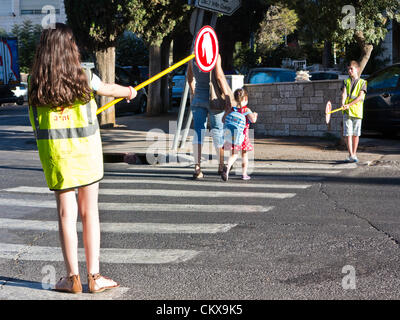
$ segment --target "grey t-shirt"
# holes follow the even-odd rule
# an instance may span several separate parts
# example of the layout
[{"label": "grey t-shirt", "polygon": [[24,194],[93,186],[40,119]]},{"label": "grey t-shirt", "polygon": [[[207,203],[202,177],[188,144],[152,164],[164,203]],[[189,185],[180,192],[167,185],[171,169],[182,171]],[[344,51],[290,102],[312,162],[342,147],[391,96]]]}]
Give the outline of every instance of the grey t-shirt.
[{"label": "grey t-shirt", "polygon": [[196,62],[192,62],[193,64],[193,74],[195,81],[195,93],[192,100],[191,105],[193,107],[198,107],[209,108],[209,87],[210,77],[209,72],[202,72],[197,65]]},{"label": "grey t-shirt", "polygon": [[97,91],[101,83],[101,79],[95,74],[93,72],[92,77],[90,84],[91,82],[91,89],[95,91]]}]

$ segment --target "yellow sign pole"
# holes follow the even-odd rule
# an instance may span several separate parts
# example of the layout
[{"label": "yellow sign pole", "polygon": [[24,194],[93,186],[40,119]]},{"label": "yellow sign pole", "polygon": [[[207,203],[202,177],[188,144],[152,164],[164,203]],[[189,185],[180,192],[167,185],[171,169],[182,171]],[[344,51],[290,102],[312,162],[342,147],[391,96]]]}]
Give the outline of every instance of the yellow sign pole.
[{"label": "yellow sign pole", "polygon": [[340,108],[333,110],[327,113],[327,114],[331,114],[337,112],[344,109],[342,108],[344,107],[340,107]]},{"label": "yellow sign pole", "polygon": [[[146,86],[151,83],[157,80],[170,72],[175,69],[186,63],[196,57],[195,56],[194,54],[193,54],[180,61],[168,68],[147,80],[142,83],[138,85],[134,88],[137,92],[138,91]],[[97,110],[96,115],[100,114],[102,112],[125,98],[117,98],[103,106]]]}]

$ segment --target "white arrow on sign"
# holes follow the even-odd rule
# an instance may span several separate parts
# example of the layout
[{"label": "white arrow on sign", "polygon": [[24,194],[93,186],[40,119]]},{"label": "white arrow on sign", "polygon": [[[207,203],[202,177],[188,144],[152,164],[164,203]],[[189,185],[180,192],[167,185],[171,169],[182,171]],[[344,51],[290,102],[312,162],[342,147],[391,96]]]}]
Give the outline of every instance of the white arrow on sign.
[{"label": "white arrow on sign", "polygon": [[241,5],[241,0],[196,0],[195,2],[195,6],[199,8],[224,14],[227,15],[232,15]]}]

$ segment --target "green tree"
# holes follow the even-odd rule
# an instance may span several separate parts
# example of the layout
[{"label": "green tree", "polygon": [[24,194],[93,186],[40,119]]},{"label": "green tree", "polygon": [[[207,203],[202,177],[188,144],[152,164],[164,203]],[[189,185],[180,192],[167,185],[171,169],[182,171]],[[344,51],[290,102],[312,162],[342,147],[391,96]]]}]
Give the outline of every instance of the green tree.
[{"label": "green tree", "polygon": [[298,21],[298,17],[294,10],[291,10],[281,4],[270,6],[270,7],[266,13],[264,18],[260,24],[259,29],[257,33],[257,40],[258,48],[263,54],[267,53],[276,48],[281,44],[285,42],[285,38],[296,30],[296,25]]},{"label": "green tree", "polygon": [[[141,6],[142,1],[138,0],[87,0],[83,1],[73,0],[64,0],[68,23],[72,28],[79,44],[87,49],[95,52],[99,73],[102,80],[109,83],[114,83],[115,79],[115,47],[118,37],[126,30],[127,26],[132,20],[139,21],[142,19],[145,13]],[[100,114],[100,122],[102,125],[109,124],[115,125],[115,111],[113,106]],[[100,97],[100,104],[103,105],[113,99],[106,97]]]},{"label": "green tree", "polygon": [[359,1],[351,1],[355,11],[354,21],[350,20],[353,18],[348,14],[344,17],[337,20],[337,26],[335,31],[333,34],[333,40],[343,45],[348,45],[352,43],[357,43],[361,51],[360,60],[361,73],[362,73],[371,56],[372,51],[385,37],[388,31],[387,26],[390,19],[400,22],[400,2],[397,0],[382,0],[378,1],[370,0],[363,0],[361,5]]},{"label": "green tree", "polygon": [[6,37],[10,36],[10,34],[6,32],[7,31],[3,28],[0,28],[0,37]]},{"label": "green tree", "polygon": [[[162,64],[162,50],[166,55],[169,51],[169,44],[166,45],[163,51],[162,46],[164,40],[170,42],[171,40],[169,36],[177,25],[182,21],[190,8],[191,7],[180,0],[150,0],[141,2],[140,7],[146,14],[139,20],[131,20],[128,28],[133,32],[140,35],[149,48],[149,75],[153,76],[161,71]],[[170,99],[162,99],[168,89],[166,85],[162,86],[162,83],[166,84],[166,81],[156,81],[149,85],[148,92],[147,114],[153,116],[159,114],[167,108],[162,106],[168,102],[164,101]]]},{"label": "green tree", "polygon": [[116,47],[116,63],[122,66],[139,65],[148,65],[148,50],[146,46],[142,40],[130,32],[126,32],[117,40]]},{"label": "green tree", "polygon": [[26,20],[20,25],[15,24],[12,29],[10,33],[18,38],[18,47],[19,59],[20,71],[24,73],[29,73],[31,69],[37,46],[40,40],[40,36],[42,31],[41,25],[34,25],[31,20]]},{"label": "green tree", "polygon": [[394,19],[400,22],[400,2],[397,0],[365,0],[361,1],[357,0],[285,0],[286,4],[295,9],[300,19],[300,28],[303,36],[308,37],[310,41],[318,40],[323,41],[327,44],[334,42],[341,46],[347,46],[355,42],[359,47],[361,53],[359,58],[362,73],[371,55],[373,48],[383,40],[387,33],[387,26],[389,19]]},{"label": "green tree", "polygon": [[[218,17],[216,29],[218,36],[223,69],[227,71],[234,69],[234,55],[236,62],[241,61],[241,59],[237,59],[237,55],[248,58],[243,58],[243,62],[258,60],[259,57],[255,57],[255,48],[254,44],[255,35],[259,28],[261,22],[264,18],[267,11],[270,5],[277,2],[272,0],[260,0],[244,1],[241,2],[241,7],[231,16],[222,15]],[[241,50],[239,54],[235,52],[235,46],[239,41],[241,45],[236,47]]]}]

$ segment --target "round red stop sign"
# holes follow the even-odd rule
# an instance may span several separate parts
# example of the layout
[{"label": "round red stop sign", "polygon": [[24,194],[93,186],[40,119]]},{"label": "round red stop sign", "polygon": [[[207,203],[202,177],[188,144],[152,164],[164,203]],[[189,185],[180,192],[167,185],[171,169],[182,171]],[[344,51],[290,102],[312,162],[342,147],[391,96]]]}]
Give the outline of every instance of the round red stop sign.
[{"label": "round red stop sign", "polygon": [[218,57],[219,51],[218,41],[217,36],[213,28],[209,26],[204,26],[199,32],[196,38],[195,43],[195,54],[196,62],[200,69],[204,72],[208,72],[212,70],[215,66]]}]

